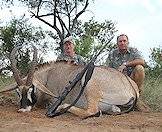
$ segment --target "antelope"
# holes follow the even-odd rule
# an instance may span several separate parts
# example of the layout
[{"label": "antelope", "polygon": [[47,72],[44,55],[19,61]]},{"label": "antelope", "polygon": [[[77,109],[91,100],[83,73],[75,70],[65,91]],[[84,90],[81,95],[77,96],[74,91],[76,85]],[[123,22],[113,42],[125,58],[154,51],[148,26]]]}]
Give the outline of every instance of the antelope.
[{"label": "antelope", "polygon": [[[64,89],[64,87],[68,85],[70,80],[74,79],[77,73],[81,72],[84,67],[83,65],[78,65],[70,63],[70,64],[65,61],[54,62],[54,61],[36,67],[37,63],[37,51],[35,47],[33,47],[34,49],[33,59],[31,68],[28,73],[27,77],[20,79],[19,71],[16,66],[16,62],[15,55],[19,47],[16,47],[12,50],[10,59],[14,78],[15,78],[15,83],[11,84],[4,89],[0,91],[2,93],[8,91],[16,90],[19,96],[20,100],[20,107],[19,112],[26,112],[31,111],[33,106],[47,106],[54,102],[54,97],[58,97]],[[122,113],[122,106],[127,107],[133,106],[136,104],[134,103],[139,97],[139,92],[138,87],[132,79],[118,71],[114,69],[107,67],[99,66],[95,66],[94,70],[91,78],[87,84],[85,89],[82,95],[76,104],[69,109],[68,112],[72,113],[82,118],[85,118],[94,115],[100,111],[109,114],[110,112],[115,113],[117,112]],[[59,111],[70,105],[77,95],[80,88],[84,84],[85,77],[83,77],[69,94],[64,101],[62,105],[58,107],[58,111]]]}]

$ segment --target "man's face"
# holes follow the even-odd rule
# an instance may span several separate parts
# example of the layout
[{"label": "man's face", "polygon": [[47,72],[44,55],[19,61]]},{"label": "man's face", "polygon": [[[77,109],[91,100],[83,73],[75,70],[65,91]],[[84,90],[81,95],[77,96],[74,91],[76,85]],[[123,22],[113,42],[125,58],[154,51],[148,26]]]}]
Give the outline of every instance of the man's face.
[{"label": "man's face", "polygon": [[128,41],[127,37],[123,35],[124,36],[120,36],[118,39],[117,45],[118,45],[119,50],[127,50],[128,46]]},{"label": "man's face", "polygon": [[71,55],[74,51],[74,46],[72,42],[68,41],[66,41],[64,45],[64,53],[67,55]]},{"label": "man's face", "polygon": [[160,55],[160,60],[162,60],[162,52]]}]

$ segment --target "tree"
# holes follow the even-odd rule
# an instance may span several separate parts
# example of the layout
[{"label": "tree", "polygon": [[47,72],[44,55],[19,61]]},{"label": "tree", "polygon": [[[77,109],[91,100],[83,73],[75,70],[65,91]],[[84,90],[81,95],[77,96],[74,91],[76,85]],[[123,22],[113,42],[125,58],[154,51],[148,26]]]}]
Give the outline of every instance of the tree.
[{"label": "tree", "polygon": [[[31,15],[41,21],[55,30],[60,40],[59,45],[61,46],[59,46],[62,52],[63,52],[63,40],[66,36],[73,35],[74,29],[75,28],[77,28],[76,24],[78,23],[78,19],[86,10],[89,4],[89,0],[35,0],[31,1],[25,0],[17,0],[24,3],[32,10],[29,11],[33,14]],[[4,1],[14,3],[14,1],[12,0],[2,0]]]},{"label": "tree", "polygon": [[0,27],[0,59],[2,64],[1,65],[1,73],[3,69],[4,70],[10,70],[10,62],[9,60],[10,54],[14,46],[22,46],[22,47],[19,51],[20,54],[19,55],[17,59],[18,61],[18,66],[20,67],[23,74],[26,74],[29,66],[31,56],[30,55],[32,51],[30,50],[33,50],[28,47],[32,44],[36,46],[39,50],[39,56],[40,54],[39,60],[43,60],[41,58],[41,54],[45,54],[46,53],[46,49],[49,47],[45,39],[46,38],[45,31],[44,31],[39,27],[33,27],[30,23],[29,25],[28,20],[23,17],[19,19],[14,19],[10,21],[7,25],[7,26]]},{"label": "tree", "polygon": [[[89,21],[82,24],[82,21],[79,20],[79,18],[86,10],[89,4],[90,0],[61,0],[63,1],[55,0],[56,1],[50,0],[36,0],[31,1],[23,0],[18,0],[28,5],[32,14],[32,16],[36,18],[52,28],[56,31],[54,34],[54,32],[50,32],[51,37],[53,37],[59,45],[56,49],[57,51],[61,49],[61,52],[63,52],[63,40],[65,37],[70,35],[75,36],[76,40],[76,47],[77,53],[78,53],[85,57],[86,60],[89,60],[103,45],[104,44],[108,42],[109,40],[114,34],[116,32],[115,27],[112,21],[106,21],[102,23],[97,22],[92,19]],[[113,46],[112,44],[108,44],[106,48],[103,52],[109,51]],[[55,33],[58,35],[56,37]],[[11,1],[13,0],[9,0],[7,1]],[[93,0],[91,0],[92,3]]]},{"label": "tree", "polygon": [[106,20],[108,21],[102,22],[100,23],[96,21],[92,18],[92,19],[87,22],[86,22],[83,24],[78,24],[79,30],[76,30],[75,32],[78,39],[76,41],[76,49],[77,53],[81,55],[87,60],[88,60],[97,53],[98,53],[102,46],[106,44],[108,44],[107,45],[103,52],[102,51],[102,55],[109,53],[115,46],[113,43],[108,43],[111,37],[114,36],[115,32],[117,32],[116,27],[115,29],[115,24],[111,21]]},{"label": "tree", "polygon": [[148,73],[151,77],[155,77],[155,78],[159,76],[161,76],[162,78],[162,73],[161,75],[162,71],[162,58],[161,60],[162,54],[162,49],[159,47],[153,47],[155,48],[151,49],[151,55],[149,56],[151,64],[150,63],[150,67],[148,64],[148,70],[147,75]]}]

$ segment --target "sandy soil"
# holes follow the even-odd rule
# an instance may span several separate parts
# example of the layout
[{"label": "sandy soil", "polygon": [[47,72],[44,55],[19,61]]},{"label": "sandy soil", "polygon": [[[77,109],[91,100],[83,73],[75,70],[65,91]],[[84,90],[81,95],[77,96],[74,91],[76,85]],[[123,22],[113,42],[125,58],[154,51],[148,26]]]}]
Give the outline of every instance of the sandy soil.
[{"label": "sandy soil", "polygon": [[52,118],[49,118],[45,116],[46,110],[44,109],[33,109],[32,112],[24,113],[17,113],[18,107],[15,103],[10,100],[6,100],[9,102],[0,101],[0,132],[56,132],[54,131],[61,132],[100,132],[98,131],[105,132],[162,132],[162,113],[155,113],[129,112],[131,113],[116,116],[104,115],[97,117],[90,118],[83,120],[69,113],[56,117]]}]

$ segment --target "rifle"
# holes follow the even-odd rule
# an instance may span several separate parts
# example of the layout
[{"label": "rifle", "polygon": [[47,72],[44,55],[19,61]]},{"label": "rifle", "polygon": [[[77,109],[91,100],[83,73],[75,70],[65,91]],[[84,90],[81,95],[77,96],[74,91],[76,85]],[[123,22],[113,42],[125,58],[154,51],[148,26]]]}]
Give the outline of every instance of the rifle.
[{"label": "rifle", "polygon": [[[77,74],[73,81],[69,81],[70,83],[69,85],[65,87],[63,92],[61,94],[57,99],[54,104],[51,105],[47,111],[46,114],[48,117],[52,117],[60,115],[64,113],[72,106],[76,104],[83,92],[85,87],[86,87],[86,85],[90,79],[91,78],[95,65],[94,67],[94,63],[98,56],[103,50],[110,41],[114,38],[112,37],[111,37],[108,42],[108,43],[105,44],[102,48],[91,60],[84,68],[81,72]],[[85,81],[83,85],[79,94],[75,100],[70,106],[66,107],[63,111],[59,112],[55,112],[57,109],[60,104],[61,106],[62,101],[64,101],[66,97],[69,93],[76,85],[82,78],[83,77],[86,72]]]}]

